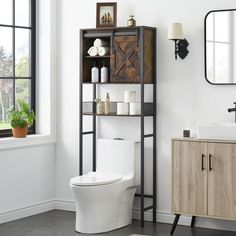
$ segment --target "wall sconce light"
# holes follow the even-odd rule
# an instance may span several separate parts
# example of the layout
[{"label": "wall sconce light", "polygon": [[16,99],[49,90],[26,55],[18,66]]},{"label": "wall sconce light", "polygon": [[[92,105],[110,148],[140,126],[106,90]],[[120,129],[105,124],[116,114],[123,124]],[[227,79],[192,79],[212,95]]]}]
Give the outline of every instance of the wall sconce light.
[{"label": "wall sconce light", "polygon": [[177,61],[177,55],[182,59],[183,59],[187,56],[189,52],[187,48],[189,44],[185,37],[185,35],[183,31],[182,24],[180,23],[171,23],[168,30],[168,38],[169,40],[173,40],[175,43],[175,58]]}]

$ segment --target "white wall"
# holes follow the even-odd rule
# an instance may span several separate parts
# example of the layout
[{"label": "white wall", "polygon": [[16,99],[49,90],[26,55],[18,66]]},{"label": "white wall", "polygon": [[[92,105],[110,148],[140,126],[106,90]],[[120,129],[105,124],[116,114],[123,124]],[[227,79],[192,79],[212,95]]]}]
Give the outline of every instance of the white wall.
[{"label": "white wall", "polygon": [[33,135],[25,139],[17,140],[12,138],[0,140],[0,223],[49,210],[55,207],[55,144],[55,127],[56,121],[54,116],[55,112],[55,95],[54,72],[55,70],[53,60],[55,61],[54,54],[54,48],[56,44],[53,41],[55,34],[55,12],[55,0],[41,0],[37,2],[37,31],[38,35],[37,54],[37,110],[36,114],[37,118],[37,131],[40,135]]},{"label": "white wall", "polygon": [[[125,26],[132,7],[138,25],[150,25],[158,28],[158,53],[157,110],[158,114],[157,127],[158,138],[157,143],[158,153],[158,212],[169,212],[171,204],[171,163],[171,151],[170,138],[182,135],[182,131],[189,122],[193,128],[197,122],[228,121],[233,122],[233,114],[228,114],[227,109],[236,99],[236,86],[213,86],[207,83],[204,77],[204,51],[203,47],[204,17],[209,10],[216,9],[235,8],[235,0],[224,1],[220,0],[203,0],[195,1],[183,0],[175,1],[167,0],[163,1],[157,0],[132,0],[126,1],[118,0],[118,26]],[[57,87],[57,91],[59,95],[57,101],[57,115],[58,119],[57,136],[57,198],[66,201],[72,200],[71,194],[68,183],[70,178],[78,174],[78,146],[79,142],[78,131],[79,81],[79,28],[95,27],[96,17],[96,1],[66,0],[57,0],[57,7]],[[189,54],[185,60],[174,61],[174,43],[166,39],[168,25],[172,22],[182,22],[189,42]],[[123,131],[125,136],[137,137],[138,132],[135,128],[137,121],[126,123],[127,119],[116,120],[112,118],[108,118],[101,121],[100,137],[107,137],[121,136]],[[112,92],[112,96],[121,96],[121,94],[115,95],[122,90],[119,88]],[[150,191],[151,185],[147,178],[145,188]],[[106,89],[110,91],[110,87],[102,86],[102,96]],[[85,145],[86,152],[90,154],[91,146]],[[85,162],[86,171],[90,163],[88,157]],[[120,127],[117,133],[116,126]]]},{"label": "white wall", "polygon": [[55,196],[55,157],[54,155],[55,149],[54,145],[47,145],[42,147],[41,146],[37,147],[23,148],[12,150],[5,150],[0,152],[0,190],[1,194],[0,209],[0,214],[5,212],[41,202],[53,199]]},{"label": "white wall", "polygon": [[13,149],[3,150],[0,151],[0,224],[9,221],[35,214],[54,209],[55,189],[55,144],[50,144],[48,145],[36,146]]}]

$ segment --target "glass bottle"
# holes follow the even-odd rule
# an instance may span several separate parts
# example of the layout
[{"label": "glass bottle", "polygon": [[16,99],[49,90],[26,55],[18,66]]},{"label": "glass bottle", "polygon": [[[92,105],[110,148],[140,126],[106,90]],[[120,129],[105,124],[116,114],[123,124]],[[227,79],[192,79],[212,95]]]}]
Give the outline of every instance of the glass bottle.
[{"label": "glass bottle", "polygon": [[105,114],[110,114],[110,97],[108,92],[106,95],[105,108]]},{"label": "glass bottle", "polygon": [[136,25],[136,20],[135,20],[133,15],[130,15],[128,21],[127,22],[127,26],[130,27],[135,27]]}]

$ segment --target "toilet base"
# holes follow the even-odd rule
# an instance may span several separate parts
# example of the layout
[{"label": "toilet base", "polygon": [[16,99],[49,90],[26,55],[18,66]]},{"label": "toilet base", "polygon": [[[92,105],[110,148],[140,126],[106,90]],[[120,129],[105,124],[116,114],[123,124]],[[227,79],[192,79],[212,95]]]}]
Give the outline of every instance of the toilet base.
[{"label": "toilet base", "polygon": [[[93,233],[101,233],[110,231],[130,225],[132,222],[132,208],[134,196],[137,187],[131,187],[127,189],[121,190],[122,185],[120,181],[116,184],[112,184],[112,188],[108,185],[99,186],[96,188],[87,188],[85,191],[85,188],[75,187],[72,186],[72,191],[74,195],[76,203],[76,225],[75,230],[80,233],[92,234]],[[83,199],[86,198],[86,201]]]},{"label": "toilet base", "polygon": [[95,234],[104,233],[120,229],[121,228],[128,226],[132,224],[132,218],[127,224],[123,225],[117,225],[113,227],[109,227],[101,229],[94,229],[92,232],[91,229],[83,229],[80,227],[76,225],[75,231],[79,233],[88,234]]}]

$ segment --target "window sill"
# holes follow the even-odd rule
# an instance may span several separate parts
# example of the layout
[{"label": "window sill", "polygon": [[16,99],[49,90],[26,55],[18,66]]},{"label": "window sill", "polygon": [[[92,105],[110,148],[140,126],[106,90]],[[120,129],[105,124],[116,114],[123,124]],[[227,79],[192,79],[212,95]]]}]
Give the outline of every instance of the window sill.
[{"label": "window sill", "polygon": [[15,138],[11,137],[7,138],[1,138],[0,141],[0,150],[5,150],[21,148],[33,146],[38,146],[45,145],[49,144],[56,143],[56,139],[51,135],[33,134],[35,135],[29,135],[25,138]]}]

